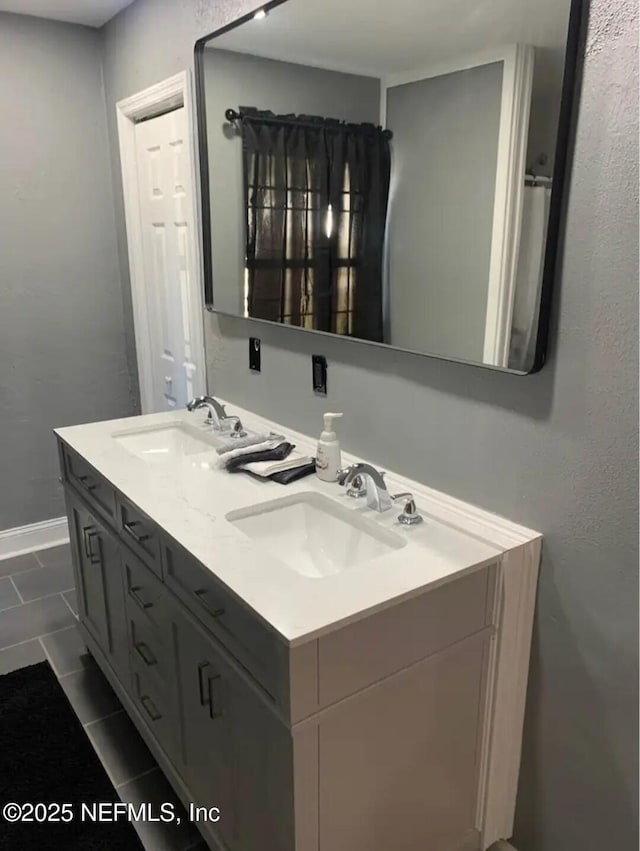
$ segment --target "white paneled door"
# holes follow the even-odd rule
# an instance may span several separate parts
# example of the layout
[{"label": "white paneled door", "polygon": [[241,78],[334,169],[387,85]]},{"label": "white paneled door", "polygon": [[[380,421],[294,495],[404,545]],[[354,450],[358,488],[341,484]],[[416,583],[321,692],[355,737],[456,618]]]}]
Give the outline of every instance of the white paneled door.
[{"label": "white paneled door", "polygon": [[[145,413],[182,407],[204,387],[201,359],[201,310],[198,296],[199,272],[197,268],[196,227],[194,220],[194,183],[189,146],[190,142],[186,109],[182,106],[160,115],[137,122],[134,126],[140,237],[141,241],[143,285],[137,308],[145,313],[146,322],[136,321],[136,345],[146,345],[148,376],[140,376],[141,385],[146,382],[146,403],[142,405]],[[147,331],[147,341],[138,341],[140,327]]]}]

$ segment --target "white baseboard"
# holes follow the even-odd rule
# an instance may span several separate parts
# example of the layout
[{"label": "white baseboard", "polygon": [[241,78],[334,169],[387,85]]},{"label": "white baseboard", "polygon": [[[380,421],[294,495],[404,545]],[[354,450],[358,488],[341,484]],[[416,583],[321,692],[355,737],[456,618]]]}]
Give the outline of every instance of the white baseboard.
[{"label": "white baseboard", "polygon": [[69,542],[69,533],[66,516],[19,527],[0,531],[0,560],[43,549],[63,544]]},{"label": "white baseboard", "polygon": [[495,843],[490,847],[489,851],[516,851],[515,847],[508,842],[503,840],[502,840]]}]

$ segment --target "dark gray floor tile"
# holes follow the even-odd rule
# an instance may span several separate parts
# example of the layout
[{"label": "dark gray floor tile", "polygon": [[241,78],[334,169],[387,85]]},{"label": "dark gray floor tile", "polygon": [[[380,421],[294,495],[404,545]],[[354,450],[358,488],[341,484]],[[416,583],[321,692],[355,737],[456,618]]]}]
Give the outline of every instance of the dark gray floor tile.
[{"label": "dark gray floor tile", "polygon": [[71,552],[69,543],[59,546],[37,551],[35,555],[38,561],[41,565],[46,567],[55,566],[62,564],[71,564]]},{"label": "dark gray floor tile", "polygon": [[63,629],[75,623],[74,616],[60,595],[56,595],[44,599],[7,609],[0,612],[0,649],[46,634]]},{"label": "dark gray floor tile", "polygon": [[0,675],[44,661],[46,657],[43,648],[38,639],[34,639],[7,649],[0,650]]},{"label": "dark gray floor tile", "polygon": [[93,745],[115,786],[125,783],[156,767],[156,763],[154,758],[126,713],[121,713],[88,725],[86,731]]},{"label": "dark gray floor tile", "polygon": [[[84,724],[104,718],[122,709],[121,704],[97,665],[93,660],[80,671],[66,675],[60,678],[60,683],[65,691],[80,721]],[[70,618],[74,617],[69,613]]]},{"label": "dark gray floor tile", "polygon": [[0,610],[16,605],[20,605],[22,601],[18,595],[14,586],[10,578],[6,577],[0,579]]},{"label": "dark gray floor tile", "polygon": [[180,823],[144,822],[134,824],[146,851],[185,851],[196,846],[200,839],[200,834],[189,820],[186,812],[178,800],[173,790],[161,771],[158,769],[117,788],[118,793],[124,802],[138,805],[143,802],[153,804],[155,810],[164,802],[174,802],[174,812],[180,819]]},{"label": "dark gray floor tile", "polygon": [[78,608],[77,593],[75,589],[68,591],[64,592],[62,595],[65,599],[71,608],[76,617],[78,616]]},{"label": "dark gray floor tile", "polygon": [[0,577],[4,577],[24,571],[39,567],[41,565],[32,552],[27,554],[18,556],[11,558],[0,560]]},{"label": "dark gray floor tile", "polygon": [[42,567],[16,575],[13,579],[18,590],[25,601],[35,600],[53,594],[72,589],[75,584],[72,566],[70,562],[47,567]]},{"label": "dark gray floor tile", "polygon": [[63,676],[93,663],[76,625],[66,629],[52,634],[41,639],[49,657],[58,676]]}]

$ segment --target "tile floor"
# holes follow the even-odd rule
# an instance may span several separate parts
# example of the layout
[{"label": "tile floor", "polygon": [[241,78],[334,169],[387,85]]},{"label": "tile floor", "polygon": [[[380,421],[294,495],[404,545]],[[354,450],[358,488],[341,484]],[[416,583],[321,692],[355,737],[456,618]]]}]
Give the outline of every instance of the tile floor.
[{"label": "tile floor", "polygon": [[[61,546],[0,561],[0,675],[48,659],[109,776],[123,801],[135,804],[173,802],[177,812],[183,808],[101,672],[87,652],[76,627],[77,607],[69,546]],[[147,851],[206,851],[205,844],[182,810],[181,824],[137,823],[136,828]]]}]

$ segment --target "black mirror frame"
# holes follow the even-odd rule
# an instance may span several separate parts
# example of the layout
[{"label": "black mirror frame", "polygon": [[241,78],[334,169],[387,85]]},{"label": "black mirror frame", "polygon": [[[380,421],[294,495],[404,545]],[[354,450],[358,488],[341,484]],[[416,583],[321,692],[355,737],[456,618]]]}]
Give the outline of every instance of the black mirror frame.
[{"label": "black mirror frame", "polygon": [[[554,287],[560,250],[567,178],[573,152],[570,148],[573,137],[572,129],[580,94],[575,91],[583,58],[583,27],[588,17],[589,0],[571,0],[555,155],[541,293],[538,327],[534,363],[527,373],[500,367],[427,353],[411,351],[387,344],[347,337],[339,338],[354,343],[373,345],[396,351],[406,351],[415,355],[449,361],[517,376],[531,375],[541,370],[546,361],[549,339]],[[257,9],[195,41],[194,52],[196,106],[201,198],[202,251],[204,272],[204,302],[207,310],[215,313],[213,286],[213,262],[211,242],[211,230],[209,168],[204,80],[204,49],[210,40],[232,30],[253,19]],[[246,317],[247,321],[263,323],[296,331],[309,333],[308,329],[302,329],[256,318]],[[267,12],[291,0],[271,0],[259,8]],[[322,331],[311,331],[334,339],[337,335]]]}]

